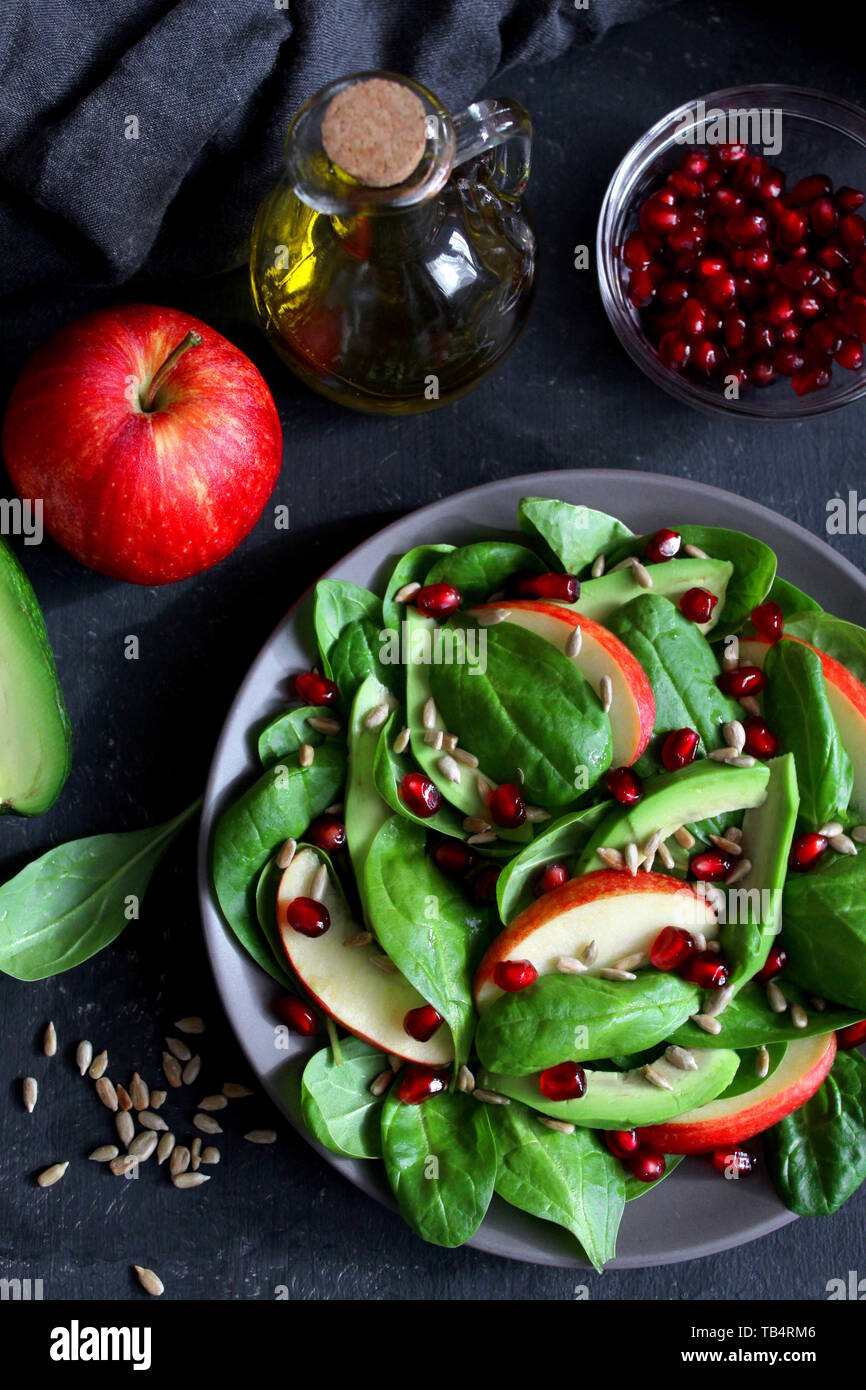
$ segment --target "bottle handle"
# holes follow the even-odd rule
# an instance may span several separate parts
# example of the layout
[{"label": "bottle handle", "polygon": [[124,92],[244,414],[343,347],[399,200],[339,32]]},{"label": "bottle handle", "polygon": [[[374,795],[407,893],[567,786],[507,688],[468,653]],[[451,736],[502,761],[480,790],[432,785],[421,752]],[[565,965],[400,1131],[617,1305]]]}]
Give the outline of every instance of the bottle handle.
[{"label": "bottle handle", "polygon": [[517,102],[494,98],[473,103],[453,119],[456,144],[454,167],[464,165],[480,158],[488,157],[488,179],[495,189],[503,198],[519,200],[529,179],[532,136],[531,120],[526,110]]}]

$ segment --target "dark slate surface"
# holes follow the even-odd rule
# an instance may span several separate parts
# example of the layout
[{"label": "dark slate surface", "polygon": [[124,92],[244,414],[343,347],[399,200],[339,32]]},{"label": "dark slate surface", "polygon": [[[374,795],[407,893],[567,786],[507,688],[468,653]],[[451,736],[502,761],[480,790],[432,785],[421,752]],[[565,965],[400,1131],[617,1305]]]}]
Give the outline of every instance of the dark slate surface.
[{"label": "dark slate surface", "polygon": [[[326,566],[393,516],[455,490],[501,476],[546,468],[623,466],[667,472],[719,484],[773,507],[822,535],[827,497],[865,484],[863,406],[803,425],[764,428],[702,417],[677,405],[645,381],[622,353],[602,312],[593,275],[571,269],[575,242],[592,242],[598,204],[616,162],[643,128],[682,99],[742,80],[798,81],[855,99],[862,95],[862,67],[831,26],[776,20],[730,0],[723,5],[688,4],[611,35],[594,51],[570,55],[548,68],[510,73],[497,87],[527,103],[537,128],[531,196],[544,258],[538,302],[523,341],[499,375],[455,408],[396,423],[341,412],[294,383],[260,343],[247,317],[244,279],[138,291],[199,313],[253,354],[275,392],[286,437],[285,465],[274,501],[291,505],[292,538],[278,537],[266,516],[245,545],[218,570],[165,590],[137,590],[85,572],[50,543],[21,551],[45,609],[77,738],[74,770],[59,806],[37,823],[5,821],[0,829],[1,867],[10,872],[34,852],[71,836],[165,819],[199,794],[225,710],[252,657],[292,599]],[[111,1120],[71,1065],[75,1042],[84,1035],[109,1050],[118,1079],[137,1067],[156,1081],[161,1034],[182,1012],[206,1015],[204,1089],[245,1074],[237,1045],[224,1024],[206,964],[193,888],[194,837],[189,832],[156,878],[142,918],[112,948],[70,975],[32,986],[4,980],[0,989],[6,1106],[0,1160],[0,1276],[42,1277],[46,1297],[121,1298],[135,1294],[132,1261],[158,1268],[173,1296],[271,1298],[285,1284],[294,1298],[571,1298],[581,1282],[598,1298],[823,1298],[827,1281],[861,1265],[866,1191],[830,1220],[797,1223],[756,1245],[687,1265],[596,1277],[429,1248],[329,1169],[291,1132],[269,1151],[243,1144],[243,1129],[276,1119],[263,1101],[240,1102],[226,1123],[223,1164],[205,1193],[176,1194],[151,1162],[139,1180],[123,1184],[84,1160],[91,1147],[112,1137]],[[5,306],[1,353],[7,385],[31,349],[56,326],[105,298],[84,292]],[[64,1156],[73,1162],[61,1186],[43,1193],[32,1184],[35,1171]],[[16,1079],[32,1071],[41,1081],[40,1105],[29,1119],[20,1108]],[[39,1052],[40,1031],[50,1016],[57,1022],[61,1052],[50,1062]],[[832,540],[856,564],[866,561],[862,536]],[[188,1128],[192,1106],[169,1099],[165,1110]],[[140,636],[141,661],[124,661],[123,638]]]}]

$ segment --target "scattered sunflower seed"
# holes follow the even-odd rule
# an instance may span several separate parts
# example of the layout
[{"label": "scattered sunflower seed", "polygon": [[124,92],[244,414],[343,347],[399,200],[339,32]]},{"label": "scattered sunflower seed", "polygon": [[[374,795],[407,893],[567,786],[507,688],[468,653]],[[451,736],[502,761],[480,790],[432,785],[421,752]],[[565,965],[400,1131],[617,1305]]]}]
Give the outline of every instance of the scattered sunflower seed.
[{"label": "scattered sunflower seed", "polygon": [[639,867],[640,859],[637,844],[631,841],[626,847],[625,858],[626,867],[632,877],[636,876]]},{"label": "scattered sunflower seed", "polygon": [[657,830],[644,845],[642,852],[645,858],[652,858],[657,853],[662,842],[663,834],[661,830]]},{"label": "scattered sunflower seed", "polygon": [[600,977],[609,980],[622,982],[629,981],[633,981],[637,978],[636,974],[631,971],[619,969],[612,967],[604,967],[598,971]]},{"label": "scattered sunflower seed", "polygon": [[596,961],[598,954],[597,944],[595,940],[591,940],[582,950],[580,956],[581,961],[588,967],[592,965]]},{"label": "scattered sunflower seed", "polygon": [[131,1114],[127,1111],[118,1111],[115,1116],[115,1125],[117,1132],[122,1144],[128,1149],[132,1141],[135,1134],[135,1126]]},{"label": "scattered sunflower seed", "polygon": [[766,1045],[761,1045],[757,1050],[755,1062],[755,1073],[759,1078],[763,1079],[767,1077],[769,1073],[770,1063],[770,1055]]},{"label": "scattered sunflower seed", "polygon": [[310,887],[310,896],[317,901],[321,901],[324,894],[328,888],[329,878],[327,867],[325,864],[321,864],[314,874]]},{"label": "scattered sunflower seed", "polygon": [[665,868],[669,870],[675,866],[675,862],[674,857],[663,839],[658,847],[658,854]]},{"label": "scattered sunflower seed", "polygon": [[678,844],[684,849],[688,850],[694,847],[695,843],[695,839],[686,826],[681,826],[672,833]]},{"label": "scattered sunflower seed", "polygon": [[173,1150],[170,1156],[170,1175],[175,1178],[186,1172],[189,1167],[191,1157],[189,1148],[183,1145],[177,1145]]},{"label": "scattered sunflower seed", "polygon": [[369,1089],[372,1094],[377,1097],[382,1096],[391,1084],[394,1074],[390,1068],[379,1073],[370,1084]]},{"label": "scattered sunflower seed", "polygon": [[306,719],[307,724],[316,731],[324,735],[335,735],[339,733],[341,728],[340,722],[331,716],[308,716]]},{"label": "scattered sunflower seed", "polygon": [[134,1268],[141,1285],[148,1294],[156,1297],[161,1296],[164,1291],[164,1286],[162,1282],[155,1272],[145,1267],[135,1265]]},{"label": "scattered sunflower seed", "polygon": [[828,840],[835,836],[843,833],[844,829],[843,825],[837,821],[831,821],[821,826],[818,831],[819,834],[827,838]]},{"label": "scattered sunflower seed", "polygon": [[120,1152],[117,1146],[112,1144],[107,1144],[96,1147],[88,1156],[89,1160],[102,1163],[108,1162],[118,1157]]},{"label": "scattered sunflower seed", "polygon": [[725,833],[728,840],[739,845],[742,844],[743,835],[742,828],[735,826],[730,826]]},{"label": "scattered sunflower seed", "polygon": [[710,751],[708,757],[710,761],[732,764],[734,759],[738,756],[738,750],[730,745],[727,745]]},{"label": "scattered sunflower seed", "polygon": [[369,945],[372,941],[372,934],[368,931],[361,931],[348,938],[344,939],[343,946],[353,948]]},{"label": "scattered sunflower seed", "polygon": [[79,1070],[79,1074],[83,1077],[88,1070],[93,1059],[93,1050],[92,1043],[87,1040],[82,1040],[78,1045],[76,1051],[76,1064]]},{"label": "scattered sunflower seed", "polygon": [[393,601],[397,603],[406,603],[422,588],[421,584],[417,581],[410,581],[397,590],[393,597]]},{"label": "scattered sunflower seed", "polygon": [[739,753],[744,748],[746,740],[746,734],[743,724],[738,720],[733,720],[724,724],[722,730],[724,739],[727,746],[735,749]]},{"label": "scattered sunflower seed", "polygon": [[445,752],[450,754],[453,753],[458,743],[458,735],[453,733],[448,732],[443,735],[442,747]]},{"label": "scattered sunflower seed", "polygon": [[720,1020],[703,1013],[698,1013],[691,1016],[691,1021],[704,1031],[713,1035],[718,1035],[722,1030],[722,1024]]},{"label": "scattered sunflower seed", "polygon": [[478,833],[468,837],[467,842],[470,845],[482,845],[495,842],[497,838],[496,832],[492,830]]},{"label": "scattered sunflower seed", "polygon": [[162,1067],[165,1078],[171,1088],[178,1088],[182,1083],[182,1073],[180,1064],[177,1058],[165,1050],[162,1054]]},{"label": "scattered sunflower seed", "polygon": [[167,1096],[167,1092],[163,1089],[150,1090],[149,1104],[150,1110],[158,1110],[163,1104]]},{"label": "scattered sunflower seed", "polygon": [[454,748],[453,753],[454,758],[460,763],[470,768],[475,769],[479,766],[479,760],[476,755],[458,745]]},{"label": "scattered sunflower seed", "polygon": [[133,1107],[131,1098],[125,1087],[118,1083],[116,1089],[119,1109],[123,1112],[131,1111]]},{"label": "scattered sunflower seed", "polygon": [[546,821],[551,818],[550,813],[542,807],[534,806],[526,806],[525,811],[525,819],[527,823],[540,823]]},{"label": "scattered sunflower seed", "polygon": [[582,645],[582,631],[580,626],[576,625],[572,630],[566,642],[565,651],[566,656],[570,658],[575,658],[580,653]]},{"label": "scattered sunflower seed", "polygon": [[794,1026],[799,1029],[805,1028],[808,1024],[809,1020],[807,1012],[801,1004],[795,1003],[791,1009],[791,1020]]},{"label": "scattered sunflower seed", "polygon": [[640,1072],[646,1080],[659,1089],[670,1092],[674,1090],[672,1083],[665,1078],[652,1064],[648,1064],[640,1068]]},{"label": "scattered sunflower seed", "polygon": [[160,1136],[157,1147],[157,1164],[161,1166],[163,1162],[171,1156],[176,1144],[174,1133],[167,1131]]},{"label": "scattered sunflower seed", "polygon": [[197,1187],[209,1181],[211,1175],[206,1175],[199,1172],[183,1172],[172,1179],[174,1187],[180,1189],[188,1189]]},{"label": "scattered sunflower seed", "polygon": [[325,808],[324,814],[339,816],[344,814],[344,802],[337,802],[331,804]]},{"label": "scattered sunflower seed", "polygon": [[193,1118],[193,1125],[202,1132],[208,1134],[220,1134],[224,1131],[215,1118],[203,1112],[197,1111]]},{"label": "scattered sunflower seed", "polygon": [[481,773],[476,774],[476,788],[479,796],[486,805],[491,794],[495,788]]},{"label": "scattered sunflower seed", "polygon": [[138,1122],[144,1129],[159,1132],[164,1132],[168,1130],[168,1125],[163,1118],[151,1111],[147,1110],[136,1113]]},{"label": "scattered sunflower seed", "polygon": [[756,758],[748,754],[740,754],[730,760],[729,765],[736,768],[752,768],[756,766]]},{"label": "scattered sunflower seed", "polygon": [[222,1110],[228,1105],[228,1100],[225,1094],[213,1094],[205,1097],[198,1103],[198,1109],[202,1111],[210,1112]]},{"label": "scattered sunflower seed", "polygon": [[116,1091],[114,1085],[108,1077],[103,1075],[96,1082],[95,1087],[96,1093],[101,1101],[111,1112],[118,1112],[118,1101]]},{"label": "scattered sunflower seed", "polygon": [[866,825],[857,825],[851,831],[851,836],[854,841],[859,844],[866,844]]},{"label": "scattered sunflower seed", "polygon": [[827,1006],[826,1002],[827,1001],[820,997],[811,997],[810,1002],[811,1006],[818,1012],[824,1012]]},{"label": "scattered sunflower seed", "polygon": [[422,714],[422,721],[423,727],[427,730],[431,730],[435,729],[438,719],[438,714],[435,702],[431,695],[426,701],[423,707]]},{"label": "scattered sunflower seed", "polygon": [[548,1128],[556,1132],[568,1135],[574,1133],[576,1127],[574,1123],[557,1119],[553,1117],[538,1115],[537,1117],[541,1124]]},{"label": "scattered sunflower seed", "polygon": [[751,873],[752,867],[751,861],[745,857],[741,857],[726,875],[725,880],[726,885],[733,885],[747,877]]},{"label": "scattered sunflower seed", "polygon": [[404,725],[394,740],[392,747],[395,754],[402,754],[407,748],[410,741],[410,731],[408,726]]},{"label": "scattered sunflower seed", "polygon": [[383,701],[369,710],[365,716],[363,721],[365,729],[372,730],[381,727],[387,720],[391,712],[389,702]]},{"label": "scattered sunflower seed", "polygon": [[646,952],[642,951],[635,951],[617,960],[613,964],[613,968],[624,971],[632,971],[645,964],[648,958]]},{"label": "scattered sunflower seed", "polygon": [[461,779],[461,771],[460,766],[450,753],[446,753],[443,757],[440,758],[437,765],[438,769],[447,780],[453,783],[460,783]]},{"label": "scattered sunflower seed", "polygon": [[779,1014],[785,1012],[788,1006],[786,998],[781,989],[774,981],[770,981],[767,986],[766,993],[769,1006],[772,1011]]},{"label": "scattered sunflower seed", "polygon": [[510,610],[500,607],[492,609],[488,609],[476,612],[475,616],[477,624],[482,628],[495,625],[505,620],[510,617]]},{"label": "scattered sunflower seed", "polygon": [[24,1107],[28,1114],[32,1113],[37,1102],[38,1092],[38,1084],[36,1078],[32,1077],[25,1077],[22,1082],[22,1099]]},{"label": "scattered sunflower seed", "polygon": [[709,558],[706,552],[698,546],[687,542],[683,547],[684,554],[692,558],[703,559]]},{"label": "scattered sunflower seed", "polygon": [[738,858],[742,853],[742,846],[740,842],[732,839],[725,835],[711,835],[709,837],[711,842],[718,848]]},{"label": "scattered sunflower seed", "polygon": [[158,1135],[151,1131],[145,1130],[136,1135],[129,1146],[129,1153],[142,1162],[147,1160],[152,1155],[158,1144]]},{"label": "scattered sunflower seed", "polygon": [[685,1071],[698,1069],[698,1063],[692,1052],[678,1045],[669,1045],[666,1049],[664,1056],[666,1061],[675,1067]]},{"label": "scattered sunflower seed", "polygon": [[192,1052],[188,1045],[181,1039],[174,1037],[166,1037],[165,1041],[169,1051],[180,1062],[187,1062],[192,1057]]},{"label": "scattered sunflower seed", "polygon": [[244,1139],[249,1142],[256,1144],[272,1144],[276,1142],[277,1136],[276,1131],[272,1129],[255,1129],[248,1132],[244,1135]]},{"label": "scattered sunflower seed", "polygon": [[856,845],[851,837],[844,833],[840,833],[829,838],[829,843],[831,848],[838,853],[849,855],[857,855],[858,851]]},{"label": "scattered sunflower seed", "polygon": [[482,1089],[476,1087],[471,1093],[474,1099],[480,1102],[493,1105],[510,1105],[510,1098],[495,1092]]},{"label": "scattered sunflower seed", "polygon": [[475,1079],[473,1073],[464,1063],[460,1068],[458,1072],[456,1085],[458,1090],[465,1094],[469,1094],[473,1092],[475,1087]]},{"label": "scattered sunflower seed", "polygon": [[57,1036],[55,1026],[53,1021],[49,1021],[44,1033],[43,1042],[43,1047],[44,1055],[50,1057],[56,1056],[57,1046]]},{"label": "scattered sunflower seed", "polygon": [[653,579],[645,565],[639,559],[634,559],[632,566],[634,577],[639,586],[645,589],[651,589],[653,586]]},{"label": "scattered sunflower seed", "polygon": [[276,863],[278,868],[283,869],[287,868],[291,863],[297,850],[297,842],[294,838],[289,838],[284,841],[279,850],[276,857]]},{"label": "scattered sunflower seed", "polygon": [[392,1054],[386,1054],[386,1059],[393,1073],[395,1073],[400,1070],[403,1064],[403,1059]]},{"label": "scattered sunflower seed", "polygon": [[219,1163],[221,1155],[219,1149],[215,1146],[206,1146],[201,1153],[201,1164],[214,1165]]},{"label": "scattered sunflower seed", "polygon": [[37,1178],[37,1182],[40,1187],[45,1188],[52,1186],[63,1177],[69,1165],[68,1161],[56,1163],[51,1165],[40,1173]]},{"label": "scattered sunflower seed", "polygon": [[707,942],[705,949],[714,954],[721,954],[721,947],[720,942],[716,939]]},{"label": "scattered sunflower seed", "polygon": [[383,953],[370,955],[370,963],[382,972],[392,974],[398,972],[398,968],[390,958]]},{"label": "scattered sunflower seed", "polygon": [[562,956],[555,961],[555,970],[560,973],[571,974],[580,974],[585,973],[588,967],[580,960],[576,957]]},{"label": "scattered sunflower seed", "polygon": [[133,1106],[138,1111],[146,1111],[149,1107],[150,1094],[148,1085],[143,1081],[138,1072],[135,1072],[130,1082],[129,1091]]},{"label": "scattered sunflower seed", "polygon": [[135,1156],[128,1153],[124,1153],[113,1159],[109,1163],[109,1168],[113,1175],[123,1177],[137,1168],[138,1160]]},{"label": "scattered sunflower seed", "polygon": [[591,574],[592,578],[598,578],[604,574],[606,561],[604,555],[600,554],[593,561],[591,569]]},{"label": "scattered sunflower seed", "polygon": [[692,934],[696,951],[700,953],[706,951],[707,947],[707,942],[705,934],[699,930],[695,930]]},{"label": "scattered sunflower seed", "polygon": [[738,669],[739,665],[739,656],[737,643],[732,646],[726,645],[722,657],[722,664],[723,670],[727,672]]},{"label": "scattered sunflower seed", "polygon": [[202,1146],[202,1139],[197,1135],[191,1142],[190,1147],[190,1167],[193,1172],[197,1171],[200,1166]]},{"label": "scattered sunflower seed", "polygon": [[597,854],[600,859],[611,868],[621,870],[625,867],[625,862],[620,851],[612,848],[601,847],[597,849]]},{"label": "scattered sunflower seed", "polygon": [[463,821],[463,829],[470,833],[484,833],[492,829],[491,823],[484,818],[472,816],[466,816]]},{"label": "scattered sunflower seed", "polygon": [[205,1025],[202,1019],[197,1016],[188,1016],[174,1022],[176,1027],[181,1033],[188,1034],[202,1034],[205,1030]]},{"label": "scattered sunflower seed", "polygon": [[315,748],[310,744],[305,742],[301,744],[298,755],[299,765],[302,769],[307,769],[313,764],[315,757]]},{"label": "scattered sunflower seed", "polygon": [[746,695],[740,699],[739,703],[744,711],[751,715],[760,715],[761,711],[760,704],[754,695]]},{"label": "scattered sunflower seed", "polygon": [[599,686],[599,693],[603,709],[606,714],[610,711],[613,701],[613,685],[610,676],[605,674],[601,678]]},{"label": "scattered sunflower seed", "polygon": [[441,751],[444,740],[444,731],[441,729],[431,729],[425,731],[424,738],[424,743],[432,748],[436,752]]},{"label": "scattered sunflower seed", "polygon": [[711,1017],[717,1017],[723,1013],[733,999],[735,991],[732,986],[727,986],[711,994],[704,1002],[704,1013]]}]

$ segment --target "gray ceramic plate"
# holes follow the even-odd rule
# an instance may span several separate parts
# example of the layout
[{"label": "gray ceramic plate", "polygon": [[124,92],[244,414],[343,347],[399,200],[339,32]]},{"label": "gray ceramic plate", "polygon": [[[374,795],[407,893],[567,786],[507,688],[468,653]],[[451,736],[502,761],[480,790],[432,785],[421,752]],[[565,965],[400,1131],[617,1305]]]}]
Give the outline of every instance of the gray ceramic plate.
[{"label": "gray ceramic plate", "polygon": [[[458,544],[516,530],[516,508],[522,495],[542,495],[585,504],[617,515],[638,533],[674,522],[719,524],[753,533],[777,551],[780,574],[791,578],[832,612],[856,622],[866,597],[866,579],[826,544],[792,522],[744,498],[685,479],[623,470],[577,470],[531,475],[494,482],[436,502],[386,527],[343,559],[328,574],[381,591],[396,558],[418,543],[444,541]],[[309,666],[315,649],[310,637],[310,595],[290,610],[261,650],[237,694],[218,741],[205,796],[199,851],[199,891],[207,948],[223,1003],[253,1070],[281,1110],[308,1137],[297,1115],[298,1074],[309,1047],[299,1040],[295,1055],[275,1050],[270,1002],[279,989],[246,955],[222,920],[209,882],[208,847],[214,818],[256,769],[252,732],[285,703],[286,675]],[[766,1234],[795,1219],[780,1203],[764,1175],[741,1183],[721,1181],[703,1160],[691,1159],[656,1189],[626,1206],[614,1267],[631,1268],[670,1263],[722,1251]],[[524,1215],[496,1199],[472,1245],[498,1255],[560,1266],[584,1266],[570,1238],[556,1227]],[[370,1196],[394,1206],[380,1163],[341,1159],[316,1145],[324,1158]]]}]

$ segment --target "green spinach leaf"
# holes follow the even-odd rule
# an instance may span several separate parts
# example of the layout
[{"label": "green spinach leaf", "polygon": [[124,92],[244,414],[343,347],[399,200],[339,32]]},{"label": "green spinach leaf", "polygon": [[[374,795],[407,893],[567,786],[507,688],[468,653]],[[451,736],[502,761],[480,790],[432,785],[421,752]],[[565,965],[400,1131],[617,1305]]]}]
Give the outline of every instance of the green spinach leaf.
[{"label": "green spinach leaf", "polygon": [[853,780],[852,764],[839,736],[827,695],[820,657],[802,643],[783,641],[771,647],[765,660],[767,687],[764,693],[764,713],[779,738],[783,751],[794,753],[800,794],[800,812],[807,824],[814,828],[845,814],[850,798]]},{"label": "green spinach leaf", "polygon": [[665,1154],[665,1170],[661,1178],[649,1183],[641,1181],[626,1171],[625,1178],[625,1198],[626,1202],[635,1200],[643,1196],[672,1174],[683,1160],[686,1155],[672,1154]]},{"label": "green spinach leaf", "polygon": [[371,1082],[388,1066],[384,1054],[358,1038],[350,1037],[341,1043],[342,1061],[337,1065],[331,1048],[327,1047],[314,1054],[305,1067],[301,1085],[301,1107],[304,1120],[314,1137],[328,1149],[339,1154],[365,1159],[381,1158],[381,1118],[382,1098],[374,1096],[369,1089]]},{"label": "green spinach leaf", "polygon": [[775,602],[781,608],[786,627],[795,616],[807,614],[822,613],[821,606],[806,593],[790,582],[777,575],[767,596],[767,601]]},{"label": "green spinach leaf", "polygon": [[778,1194],[791,1210],[802,1216],[823,1216],[834,1212],[850,1198],[866,1178],[866,1059],[856,1051],[838,1053],[831,1072],[817,1093],[803,1106],[788,1116],[767,1133],[766,1144],[768,1167]]},{"label": "green spinach leaf", "polygon": [[531,884],[538,871],[546,864],[555,861],[570,861],[580,853],[588,841],[590,835],[610,812],[610,803],[600,801],[597,805],[569,813],[553,822],[504,867],[497,882],[497,902],[502,923],[508,925],[533,899]]},{"label": "green spinach leaf", "polygon": [[384,628],[399,632],[406,610],[406,604],[394,602],[394,595],[408,583],[424,584],[428,572],[438,557],[452,552],[454,547],[447,544],[429,544],[415,547],[400,558],[395,567],[388,582],[382,606]]},{"label": "green spinach leaf", "polygon": [[786,881],[783,900],[784,918],[784,944],[788,953],[785,984],[790,978],[810,993],[840,1003],[866,1016],[866,853],[862,849],[857,856],[837,855],[831,852],[808,873],[792,873]]},{"label": "green spinach leaf", "polygon": [[578,574],[600,554],[608,552],[612,547],[632,534],[624,524],[613,517],[587,507],[545,498],[529,497],[521,500],[518,509],[518,520],[522,530],[536,540],[543,556],[548,563],[569,573]]},{"label": "green spinach leaf", "polygon": [[257,739],[257,750],[262,767],[269,767],[281,759],[298,752],[303,742],[316,747],[324,741],[325,736],[310,726],[307,721],[311,717],[332,717],[332,713],[324,706],[303,706],[290,709],[268,723]]},{"label": "green spinach leaf", "polygon": [[368,675],[374,675],[391,690],[399,691],[402,683],[402,668],[396,664],[381,660],[384,649],[382,603],[378,597],[367,590],[347,581],[320,580],[316,587],[314,610],[314,626],[324,669],[327,675],[337,683],[341,707],[347,712],[359,686]]},{"label": "green spinach leaf", "polygon": [[517,575],[540,573],[544,568],[536,554],[522,545],[504,541],[484,541],[460,547],[451,554],[440,558],[433,566],[426,577],[425,584],[447,582],[457,586],[464,607],[480,602],[503,588],[508,580]]},{"label": "green spinach leaf", "polygon": [[465,839],[468,833],[463,828],[463,818],[451,805],[443,800],[438,811],[432,816],[423,819],[416,816],[399,796],[399,788],[404,777],[417,769],[414,760],[406,753],[399,754],[394,751],[394,742],[406,722],[405,710],[401,706],[390,717],[380,734],[374,760],[373,777],[376,789],[380,796],[393,811],[418,824],[453,838]]},{"label": "green spinach leaf", "polygon": [[[717,1035],[706,1034],[691,1022],[684,1023],[671,1033],[668,1040],[688,1048],[704,1048],[721,1047],[739,1050],[794,1041],[810,1036],[831,1032],[857,1022],[862,1015],[830,1005],[822,1013],[813,1008],[807,993],[792,982],[787,971],[780,984],[790,1005],[800,1004],[806,1009],[809,1021],[805,1028],[796,1028],[791,1021],[790,1009],[784,1014],[775,1014],[769,1008],[764,987],[755,982],[746,983],[724,1011],[722,1032]],[[787,915],[785,941],[787,945]]]}]

